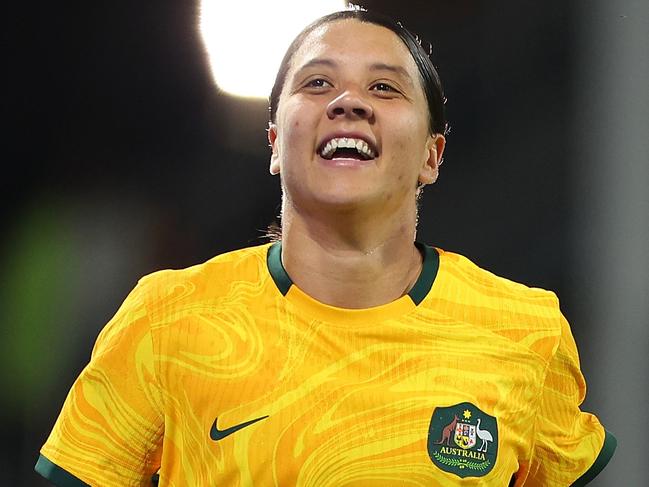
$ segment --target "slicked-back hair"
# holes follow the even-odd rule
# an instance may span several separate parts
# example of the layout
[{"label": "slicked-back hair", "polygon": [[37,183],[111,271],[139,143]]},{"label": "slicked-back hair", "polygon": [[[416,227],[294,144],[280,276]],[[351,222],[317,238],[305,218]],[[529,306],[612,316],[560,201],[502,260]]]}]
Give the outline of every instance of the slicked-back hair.
[{"label": "slicked-back hair", "polygon": [[292,42],[288,48],[281,62],[269,99],[269,117],[271,123],[275,123],[277,109],[293,56],[303,43],[309,34],[320,26],[340,20],[351,19],[384,27],[395,33],[407,47],[418,69],[428,106],[429,116],[429,130],[431,134],[439,134],[446,135],[448,126],[446,119],[444,106],[445,100],[440,77],[427,52],[422,45],[418,37],[405,28],[402,24],[385,15],[378,13],[356,8],[337,12],[320,17],[303,29]]}]

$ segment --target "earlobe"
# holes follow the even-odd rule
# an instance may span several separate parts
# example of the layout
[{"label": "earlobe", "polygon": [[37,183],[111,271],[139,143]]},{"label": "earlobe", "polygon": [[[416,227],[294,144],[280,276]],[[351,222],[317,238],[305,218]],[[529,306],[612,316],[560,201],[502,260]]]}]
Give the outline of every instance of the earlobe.
[{"label": "earlobe", "polygon": [[269,171],[271,175],[275,175],[279,174],[280,170],[279,155],[277,148],[277,128],[275,124],[269,122],[269,127],[267,133],[270,149],[271,147],[271,156],[270,160]]},{"label": "earlobe", "polygon": [[437,180],[439,173],[439,167],[442,162],[442,158],[445,146],[445,137],[440,134],[435,134],[429,138],[427,145],[427,159],[421,169],[419,177],[419,181],[422,185],[431,184]]}]

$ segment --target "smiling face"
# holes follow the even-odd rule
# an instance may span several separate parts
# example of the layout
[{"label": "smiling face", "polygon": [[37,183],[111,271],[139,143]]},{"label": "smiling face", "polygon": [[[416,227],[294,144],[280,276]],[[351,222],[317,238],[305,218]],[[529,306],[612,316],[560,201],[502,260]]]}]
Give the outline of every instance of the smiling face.
[{"label": "smiling face", "polygon": [[381,26],[352,19],[345,19],[324,24],[310,33],[293,57],[279,101],[275,123],[270,126],[269,135],[272,151],[270,171],[281,174],[285,203],[303,211],[316,211],[326,208],[346,210],[362,207],[384,214],[397,214],[399,210],[415,213],[417,185],[435,182],[445,140],[441,134],[430,134],[428,107],[416,65],[406,46],[392,31]]}]

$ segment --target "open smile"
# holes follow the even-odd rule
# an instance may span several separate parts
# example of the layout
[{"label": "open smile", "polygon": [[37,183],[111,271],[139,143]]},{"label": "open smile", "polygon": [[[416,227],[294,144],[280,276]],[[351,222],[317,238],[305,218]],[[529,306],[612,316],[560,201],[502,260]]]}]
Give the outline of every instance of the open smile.
[{"label": "open smile", "polygon": [[378,151],[373,143],[358,137],[332,137],[323,141],[320,145],[318,153],[323,159],[332,161],[343,160],[368,161],[377,158]]}]

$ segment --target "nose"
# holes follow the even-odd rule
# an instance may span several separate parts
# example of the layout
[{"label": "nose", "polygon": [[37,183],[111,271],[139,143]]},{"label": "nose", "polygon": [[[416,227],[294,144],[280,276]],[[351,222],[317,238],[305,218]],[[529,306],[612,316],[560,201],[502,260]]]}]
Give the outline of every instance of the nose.
[{"label": "nose", "polygon": [[353,119],[368,119],[372,118],[373,114],[372,106],[354,91],[348,90],[341,94],[330,102],[327,108],[327,114],[330,119],[341,117]]}]

